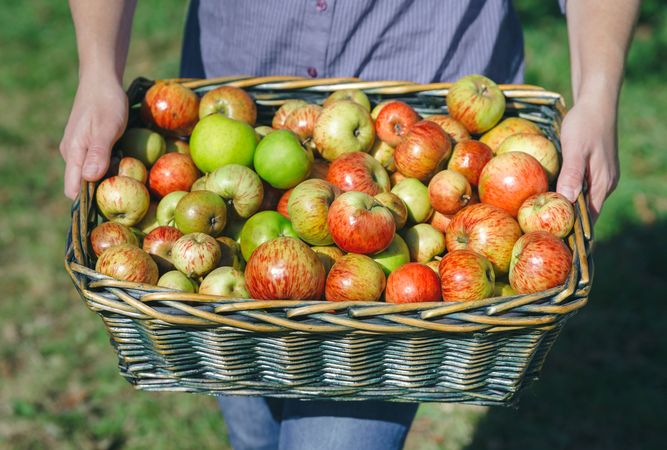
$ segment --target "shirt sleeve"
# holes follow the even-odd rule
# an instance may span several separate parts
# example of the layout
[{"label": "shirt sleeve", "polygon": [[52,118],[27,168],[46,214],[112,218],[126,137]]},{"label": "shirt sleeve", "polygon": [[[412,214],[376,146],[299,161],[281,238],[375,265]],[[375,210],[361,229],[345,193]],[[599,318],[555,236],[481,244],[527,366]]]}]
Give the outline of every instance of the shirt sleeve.
[{"label": "shirt sleeve", "polygon": [[558,0],[558,3],[562,14],[566,14],[566,6],[567,0]]}]

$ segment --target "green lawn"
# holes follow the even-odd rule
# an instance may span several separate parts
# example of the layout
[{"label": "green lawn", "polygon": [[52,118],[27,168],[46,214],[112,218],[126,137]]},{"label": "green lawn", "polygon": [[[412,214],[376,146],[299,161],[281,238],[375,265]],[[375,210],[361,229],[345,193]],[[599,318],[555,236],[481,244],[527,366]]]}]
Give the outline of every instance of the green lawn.
[{"label": "green lawn", "polygon": [[[228,448],[224,425],[212,398],[197,395],[135,392],[117,373],[116,362],[100,320],[77,297],[61,264],[70,203],[61,195],[63,165],[57,150],[76,86],[77,65],[74,38],[66,2],[32,1],[6,3],[0,10],[0,106],[0,272],[2,276],[0,310],[0,449],[61,449]],[[667,94],[660,82],[665,79],[666,19],[656,2],[647,2],[621,101],[620,148],[623,175],[617,191],[608,202],[596,228],[596,276],[590,304],[568,324],[548,359],[540,381],[524,393],[519,409],[467,407],[444,404],[422,405],[408,441],[409,449],[662,449],[664,422],[661,406],[667,393],[665,319],[667,232],[667,130],[664,126]],[[138,7],[126,81],[143,74],[154,78],[176,76],[185,4],[142,0]],[[566,36],[563,20],[553,8],[533,0],[516,1],[526,22],[527,81],[569,94]]]}]

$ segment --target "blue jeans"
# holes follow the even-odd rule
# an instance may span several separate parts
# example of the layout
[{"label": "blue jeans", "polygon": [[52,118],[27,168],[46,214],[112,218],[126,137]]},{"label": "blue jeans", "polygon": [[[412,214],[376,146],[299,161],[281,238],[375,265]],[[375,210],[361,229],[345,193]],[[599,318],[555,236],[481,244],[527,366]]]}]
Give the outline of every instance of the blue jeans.
[{"label": "blue jeans", "polygon": [[389,450],[402,448],[411,424],[419,404],[376,401],[310,401],[253,397],[219,396],[218,401],[227,426],[230,442],[235,450],[373,450]]}]

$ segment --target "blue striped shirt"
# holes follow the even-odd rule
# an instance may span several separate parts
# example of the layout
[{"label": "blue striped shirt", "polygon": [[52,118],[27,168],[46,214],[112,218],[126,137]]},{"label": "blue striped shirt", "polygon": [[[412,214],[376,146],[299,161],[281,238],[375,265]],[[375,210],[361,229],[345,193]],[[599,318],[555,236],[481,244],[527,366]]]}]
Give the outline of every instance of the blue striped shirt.
[{"label": "blue striped shirt", "polygon": [[422,82],[452,81],[465,74],[481,73],[500,83],[518,83],[523,81],[523,40],[521,27],[510,0],[192,0],[186,26],[180,75],[187,77],[212,77],[228,75],[293,75],[311,77],[326,77],[351,76],[371,80],[395,79]]}]

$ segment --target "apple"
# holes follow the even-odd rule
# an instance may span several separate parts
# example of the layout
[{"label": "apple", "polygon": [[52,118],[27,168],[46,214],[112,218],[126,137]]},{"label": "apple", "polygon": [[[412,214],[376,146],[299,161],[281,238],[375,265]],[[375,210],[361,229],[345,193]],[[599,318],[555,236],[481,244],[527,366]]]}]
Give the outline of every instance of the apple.
[{"label": "apple", "polygon": [[244,226],[247,220],[230,220],[224,230],[222,235],[228,237],[232,239],[240,245],[241,239],[241,233]]},{"label": "apple", "polygon": [[410,251],[406,243],[400,235],[396,234],[393,239],[390,245],[384,250],[371,256],[374,261],[379,264],[385,274],[390,275],[388,274],[405,264],[410,262]]},{"label": "apple", "polygon": [[460,142],[455,145],[451,156],[447,164],[447,168],[463,175],[468,181],[471,186],[476,187],[478,184],[479,176],[484,167],[493,157],[493,153],[487,145],[475,140],[470,139],[465,141]]},{"label": "apple", "polygon": [[442,259],[439,266],[439,270],[443,300],[460,302],[479,300],[493,296],[494,292],[495,273],[489,260],[483,256],[471,250],[455,250],[446,254]]},{"label": "apple", "polygon": [[246,299],[251,297],[246,287],[245,282],[244,273],[232,267],[219,267],[210,272],[202,281],[199,287],[199,293],[204,294],[221,296],[230,299]]},{"label": "apple", "polygon": [[472,138],[470,134],[463,124],[455,119],[447,115],[432,115],[424,118],[424,119],[439,124],[451,139],[453,144],[456,144]]},{"label": "apple", "polygon": [[394,159],[394,148],[379,139],[375,141],[375,142],[370,152],[371,156],[372,156],[389,172],[394,172],[397,170],[396,165]]},{"label": "apple", "polygon": [[547,174],[550,183],[556,180],[560,167],[560,161],[558,151],[552,142],[546,137],[542,135],[521,133],[510,136],[503,141],[496,151],[496,155],[512,152],[524,152],[534,157],[542,166]]},{"label": "apple", "polygon": [[276,130],[284,128],[285,122],[287,118],[292,112],[300,107],[307,105],[308,104],[304,100],[296,99],[291,99],[286,101],[281,106],[276,112],[273,117],[272,122],[272,128]]},{"label": "apple", "polygon": [[422,223],[428,221],[433,212],[428,193],[428,188],[420,181],[414,178],[408,178],[398,182],[390,191],[402,199],[408,210],[408,220],[413,223]]},{"label": "apple", "polygon": [[175,227],[167,226],[160,226],[146,235],[143,241],[143,250],[153,257],[161,273],[174,269],[171,259],[171,249],[176,241],[183,236],[183,233]]},{"label": "apple", "polygon": [[158,81],[148,89],[142,102],[140,112],[142,120],[145,124],[153,126],[165,134],[172,136],[186,136],[191,134],[193,128],[198,121],[199,97],[191,90],[176,82],[164,81]]},{"label": "apple", "polygon": [[406,176],[397,171],[395,172],[390,174],[390,183],[391,181],[392,188],[402,181],[409,178],[409,177]]},{"label": "apple", "polygon": [[451,170],[444,170],[437,173],[430,181],[428,186],[429,198],[431,204],[434,210],[445,215],[453,215],[468,204],[472,194],[472,189],[467,179],[459,173]]},{"label": "apple", "polygon": [[289,199],[294,189],[289,189],[283,193],[278,202],[276,209],[276,211],[282,215],[289,220],[291,220],[288,209],[288,205]]},{"label": "apple", "polygon": [[241,218],[247,218],[251,216],[259,210],[264,197],[264,189],[262,181],[256,173],[247,167],[239,164],[228,164],[210,173],[206,181],[206,189],[216,194],[226,200],[237,215]]},{"label": "apple", "polygon": [[375,199],[388,209],[389,209],[393,216],[395,221],[397,231],[403,228],[408,218],[408,209],[402,199],[397,195],[391,192],[382,192],[376,195],[375,194]]},{"label": "apple", "polygon": [[108,220],[128,226],[132,226],[140,222],[147,212],[150,204],[150,197],[147,189],[143,184],[132,178],[124,176],[113,176],[102,181],[98,186],[95,194],[98,211]]},{"label": "apple", "polygon": [[313,137],[316,146],[323,158],[331,162],[342,154],[359,151],[368,152],[372,147],[375,137],[375,130],[373,122],[368,111],[356,103],[344,99],[333,103],[323,109],[316,122]]},{"label": "apple", "polygon": [[508,273],[513,245],[521,235],[521,230],[516,220],[505,211],[497,207],[482,203],[468,206],[457,213],[451,220],[445,234],[446,246],[448,251],[468,249],[485,256],[491,263],[497,276]]},{"label": "apple", "polygon": [[350,191],[342,194],[335,199],[329,208],[327,223],[334,242],[343,250],[350,253],[371,254],[379,252],[387,248],[392,241],[395,231],[395,223],[392,213],[377,200],[365,193]]},{"label": "apple", "polygon": [[326,301],[379,301],[386,285],[386,277],[381,267],[368,256],[354,253],[342,256],[335,262],[326,279],[325,295]]},{"label": "apple", "polygon": [[439,125],[429,121],[421,121],[413,125],[397,146],[394,153],[394,158],[397,169],[405,176],[425,180],[429,178],[439,169],[441,164],[448,159],[451,153],[451,142],[449,138]]},{"label": "apple", "polygon": [[323,108],[313,104],[309,104],[300,107],[291,112],[284,123],[284,128],[293,132],[297,135],[303,146],[314,152],[317,150],[312,138],[316,121]]},{"label": "apple", "polygon": [[279,189],[274,188],[264,181],[259,180],[262,182],[263,196],[262,201],[259,207],[258,211],[269,210],[276,210],[279,201],[281,196],[283,195],[284,191]]},{"label": "apple", "polygon": [[545,290],[561,285],[566,281],[572,267],[572,254],[563,241],[552,234],[545,231],[537,231],[527,233],[517,240],[512,251],[512,258],[509,273],[510,286],[519,294],[533,293]]},{"label": "apple", "polygon": [[490,79],[481,75],[468,75],[460,78],[450,87],[446,100],[449,115],[463,124],[470,133],[475,134],[482,133],[492,128],[502,117],[505,111],[505,98],[499,87]]},{"label": "apple", "polygon": [[387,280],[385,299],[386,303],[404,303],[427,302],[436,302],[441,301],[441,288],[439,276],[430,268],[423,264],[413,262],[402,266],[390,274]]},{"label": "apple", "polygon": [[148,181],[148,185],[151,193],[159,199],[171,192],[176,191],[189,191],[194,183],[200,176],[199,171],[192,160],[190,156],[178,153],[167,153],[157,160],[150,170]]},{"label": "apple", "polygon": [[435,210],[428,223],[438,230],[444,234],[447,228],[453,217],[453,215],[446,215],[442,214]]},{"label": "apple", "polygon": [[329,167],[329,162],[325,160],[319,159],[315,159],[313,164],[309,178],[316,178],[326,180],[327,178]]},{"label": "apple", "polygon": [[204,190],[188,193],[180,199],[176,207],[174,214],[175,226],[185,234],[194,233],[205,233],[214,237],[219,235],[225,227],[227,220],[227,208],[222,198],[218,195],[210,191]]},{"label": "apple", "polygon": [[367,153],[359,152],[352,152],[341,155],[330,164],[327,177],[327,181],[336,186],[345,192],[350,191],[357,191],[366,193],[373,196],[381,192],[388,192],[391,187],[389,177],[386,171],[379,162]]},{"label": "apple", "polygon": [[255,131],[258,142],[264,137],[274,130],[272,127],[268,126],[257,126],[256,128],[255,126]]},{"label": "apple", "polygon": [[516,218],[520,206],[526,199],[532,195],[548,191],[548,182],[547,175],[540,163],[533,157],[526,153],[520,152],[508,152],[496,156],[486,164],[480,175],[478,191],[481,202],[500,207]]},{"label": "apple", "polygon": [[300,299],[319,300],[323,295],[326,275],[324,267],[313,250],[300,240],[289,237],[279,237],[262,244],[257,248],[248,261],[245,272],[245,279],[247,288],[252,298],[263,300]]},{"label": "apple", "polygon": [[240,245],[237,241],[230,237],[224,236],[220,236],[216,238],[221,248],[221,258],[217,266],[227,266],[232,267],[238,270],[243,270],[245,266],[245,261],[242,256]]},{"label": "apple", "polygon": [[311,245],[324,246],[333,244],[333,240],[327,226],[327,219],[330,205],[341,192],[337,187],[324,180],[316,179],[308,179],[294,187],[288,201],[288,212],[294,230],[302,240]]},{"label": "apple", "polygon": [[195,181],[192,185],[190,189],[190,191],[206,190],[206,184],[209,174],[206,174],[196,180]]},{"label": "apple", "polygon": [[412,126],[420,120],[419,116],[413,108],[407,104],[399,100],[395,100],[384,105],[377,115],[375,122],[375,129],[377,137],[382,141],[392,147],[396,147]]},{"label": "apple", "polygon": [[494,290],[493,297],[501,297],[512,296],[517,295],[517,292],[512,288],[508,282],[496,280],[494,286]]},{"label": "apple", "polygon": [[358,89],[343,89],[332,92],[324,101],[322,106],[326,107],[334,102],[342,100],[346,100],[351,101],[361,106],[370,113],[371,107],[370,102],[366,94],[362,91]]},{"label": "apple", "polygon": [[437,258],[432,260],[425,263],[423,264],[425,265],[431,269],[438,277],[439,280],[439,266],[441,259],[442,258]]},{"label": "apple", "polygon": [[390,103],[394,101],[396,101],[392,99],[388,99],[382,101],[375,106],[371,111],[371,118],[375,121],[381,110]]},{"label": "apple", "polygon": [[528,120],[518,117],[510,117],[503,120],[480,137],[480,141],[485,144],[495,153],[505,139],[514,134],[525,133],[540,135],[542,134],[541,128],[534,123]]},{"label": "apple", "polygon": [[276,189],[288,189],[295,186],[308,177],[314,160],[312,151],[303,147],[295,134],[288,130],[276,130],[264,137],[258,145],[254,157],[254,167],[258,175]]},{"label": "apple", "polygon": [[445,240],[445,235],[434,227],[425,223],[421,223],[409,228],[404,232],[403,236],[409,249],[411,261],[423,263],[430,261],[436,256],[440,255],[444,252],[446,247]]},{"label": "apple", "polygon": [[161,199],[158,204],[156,214],[157,221],[159,225],[167,226],[175,226],[175,211],[178,204],[183,197],[188,194],[188,192],[182,191],[175,191],[168,194]]},{"label": "apple", "polygon": [[175,138],[170,138],[166,140],[166,153],[179,153],[181,154],[190,155],[190,150],[189,143],[181,139]]},{"label": "apple", "polygon": [[143,184],[145,184],[147,180],[148,172],[146,166],[139,160],[136,158],[127,156],[120,159],[117,174],[122,176],[126,176],[134,179],[138,181]]},{"label": "apple", "polygon": [[139,241],[133,232],[127,227],[121,224],[114,222],[103,222],[95,227],[91,232],[90,237],[91,246],[96,256],[100,256],[103,251],[113,246],[123,244],[130,244],[139,247]]},{"label": "apple", "polygon": [[281,237],[288,237],[299,238],[290,221],[275,211],[261,211],[249,218],[244,224],[240,234],[240,243],[242,254],[245,260],[248,261],[255,249],[263,243]]},{"label": "apple", "polygon": [[311,249],[315,252],[322,263],[325,269],[325,274],[329,275],[328,274],[330,270],[333,265],[338,259],[345,254],[337,247],[333,246],[315,246]]},{"label": "apple", "polygon": [[140,160],[145,166],[150,167],[160,157],[166,152],[166,142],[161,134],[145,128],[128,128],[114,146],[125,156],[133,157]]},{"label": "apple", "polygon": [[254,101],[251,96],[241,89],[233,86],[221,86],[207,92],[201,99],[198,112],[200,119],[212,114],[218,113],[233,119],[244,122],[254,127],[257,115],[257,109]]},{"label": "apple", "polygon": [[246,123],[229,118],[221,114],[214,114],[205,117],[198,122],[193,131],[190,140],[190,146],[191,156],[196,166],[203,172],[211,172],[218,168],[228,164],[238,164],[250,167],[253,163],[253,158],[257,144],[257,140],[254,129]]},{"label": "apple", "polygon": [[158,267],[151,257],[143,250],[133,244],[120,244],[108,248],[102,253],[96,263],[95,271],[102,274],[119,280],[154,285],[157,283],[159,276]]},{"label": "apple", "polygon": [[135,227],[144,234],[148,233],[154,229],[159,226],[156,215],[158,203],[151,200],[148,210],[140,222],[136,223],[134,227]]},{"label": "apple", "polygon": [[549,232],[560,238],[566,237],[572,229],[575,219],[575,214],[573,206],[568,199],[556,192],[544,192],[546,193],[537,194],[527,198],[518,210],[517,220],[524,233],[536,231],[544,231]]},{"label": "apple", "polygon": [[221,257],[221,250],[217,241],[212,237],[203,233],[196,232],[187,234],[177,240],[172,246],[171,255],[173,265],[180,271],[189,277],[196,279],[205,275],[216,268]]},{"label": "apple", "polygon": [[172,270],[163,274],[159,279],[157,283],[158,286],[176,290],[179,291],[191,293],[196,293],[198,289],[198,285],[196,281],[189,278],[182,273],[176,270]]}]

